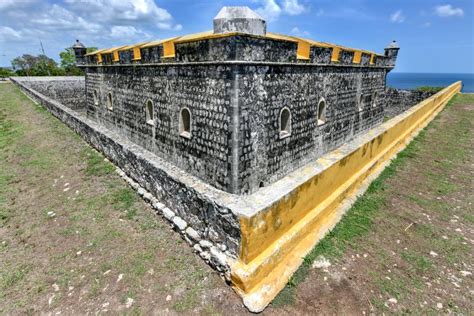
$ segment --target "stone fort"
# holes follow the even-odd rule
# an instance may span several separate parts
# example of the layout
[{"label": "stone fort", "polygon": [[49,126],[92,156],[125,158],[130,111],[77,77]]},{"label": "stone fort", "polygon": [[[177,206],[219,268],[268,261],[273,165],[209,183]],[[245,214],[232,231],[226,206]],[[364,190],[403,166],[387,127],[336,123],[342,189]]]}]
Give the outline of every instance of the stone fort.
[{"label": "stone fort", "polygon": [[109,128],[117,131],[139,145],[217,188],[233,194],[248,194],[279,179],[299,167],[382,122],[384,113],[380,97],[385,89],[386,75],[395,65],[399,47],[394,42],[380,55],[372,52],[267,32],[265,21],[248,8],[224,7],[215,18],[213,31],[156,41],[101,50],[77,58],[86,71],[87,115]]},{"label": "stone fort", "polygon": [[253,311],[261,311],[283,287],[305,255],[339,220],[356,194],[361,193],[373,177],[444,104],[459,87],[454,85],[431,97],[431,93],[395,90],[386,86],[386,76],[395,66],[400,46],[394,41],[385,48],[383,54],[299,37],[268,32],[265,20],[247,7],[224,7],[213,20],[213,31],[103,49],[90,53],[78,40],[74,46],[77,65],[84,69],[85,77],[11,79],[30,96],[67,124],[115,164],[119,173],[177,229],[201,257],[221,272],[243,298],[246,306]]}]

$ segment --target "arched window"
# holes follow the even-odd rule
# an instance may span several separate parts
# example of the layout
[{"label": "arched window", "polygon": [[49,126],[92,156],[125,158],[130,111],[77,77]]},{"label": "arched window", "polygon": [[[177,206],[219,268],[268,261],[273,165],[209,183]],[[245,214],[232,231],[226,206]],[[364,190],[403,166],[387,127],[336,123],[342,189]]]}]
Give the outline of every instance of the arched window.
[{"label": "arched window", "polygon": [[363,95],[361,94],[359,94],[357,102],[358,110],[361,111],[362,111],[363,107]]},{"label": "arched window", "polygon": [[113,110],[113,101],[112,94],[110,91],[107,96],[107,107],[109,110]]},{"label": "arched window", "polygon": [[97,105],[95,106],[99,105],[99,94],[97,89],[96,88],[93,92],[93,99],[94,105]]},{"label": "arched window", "polygon": [[154,105],[152,101],[150,100],[149,99],[146,103],[145,112],[146,110],[146,123],[150,125],[154,125],[155,124],[154,117]]},{"label": "arched window", "polygon": [[326,123],[326,103],[324,99],[321,99],[318,104],[317,111],[317,126],[322,125]]},{"label": "arched window", "polygon": [[191,122],[192,118],[189,109],[185,107],[181,109],[179,119],[179,130],[180,136],[187,138],[191,138]]},{"label": "arched window", "polygon": [[287,137],[291,135],[291,115],[290,110],[286,107],[281,110],[280,115],[279,121],[280,133],[280,139]]},{"label": "arched window", "polygon": [[377,96],[378,96],[377,92],[374,92],[372,98],[372,106],[375,107],[377,106]]}]

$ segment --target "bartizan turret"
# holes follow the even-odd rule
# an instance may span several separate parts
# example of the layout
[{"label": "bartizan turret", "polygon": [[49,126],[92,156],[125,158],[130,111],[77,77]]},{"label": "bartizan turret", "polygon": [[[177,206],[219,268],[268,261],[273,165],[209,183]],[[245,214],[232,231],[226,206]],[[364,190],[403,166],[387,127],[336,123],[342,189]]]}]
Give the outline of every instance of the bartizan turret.
[{"label": "bartizan turret", "polygon": [[385,55],[388,59],[387,62],[387,66],[392,67],[394,67],[396,63],[398,52],[400,48],[398,44],[394,39],[385,49]]},{"label": "bartizan turret", "polygon": [[76,65],[84,65],[86,62],[85,55],[87,52],[87,50],[85,46],[78,40],[76,40],[76,41],[72,47],[71,47],[74,51],[76,61]]}]

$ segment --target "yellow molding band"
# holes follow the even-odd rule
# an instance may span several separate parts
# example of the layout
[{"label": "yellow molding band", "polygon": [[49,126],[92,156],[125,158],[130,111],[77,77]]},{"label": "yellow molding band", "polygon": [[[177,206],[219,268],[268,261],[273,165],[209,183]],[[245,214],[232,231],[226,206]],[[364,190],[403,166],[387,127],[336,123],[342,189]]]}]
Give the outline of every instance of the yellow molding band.
[{"label": "yellow molding band", "polygon": [[113,51],[113,57],[112,61],[114,62],[118,62],[120,58],[119,57],[119,52],[120,51],[117,50]]},{"label": "yellow molding band", "polygon": [[[337,223],[358,197],[391,161],[444,107],[451,98],[461,90],[462,82],[456,82],[438,93],[363,135],[318,159],[316,163],[320,171],[272,205],[250,217],[241,217],[241,250],[240,257],[231,263],[231,279],[236,292],[243,297],[244,303],[251,311],[258,312],[264,309],[286,284],[291,276],[301,264],[304,258],[313,248]],[[314,172],[316,165],[312,164],[297,170],[300,175]]]},{"label": "yellow molding band", "polygon": [[124,47],[126,47],[126,45],[121,45],[123,46],[117,46],[112,48],[106,49],[102,51],[101,50],[101,54],[107,54],[112,53],[116,50],[118,50]]},{"label": "yellow molding band", "polygon": [[353,63],[359,64],[361,63],[361,59],[362,53],[361,51],[356,51],[354,52]]},{"label": "yellow molding band", "polygon": [[305,60],[309,60],[310,58],[310,47],[311,47],[310,43],[309,43],[305,41],[298,41],[297,52],[297,59]]},{"label": "yellow molding band", "polygon": [[161,40],[157,40],[149,42],[146,43],[140,46],[140,48],[146,48],[158,46],[167,41],[178,39],[180,37],[172,37],[170,38],[169,38]]},{"label": "yellow molding band", "polygon": [[141,60],[141,50],[139,46],[135,46],[134,48],[133,46],[133,56],[132,60],[135,61]]},{"label": "yellow molding band", "polygon": [[339,62],[339,60],[341,48],[337,47],[333,47],[333,49],[331,57],[331,62]]},{"label": "yellow molding band", "polygon": [[371,54],[370,61],[370,63],[372,66],[375,62],[375,54]]},{"label": "yellow molding band", "polygon": [[87,53],[86,52],[85,56],[92,56],[100,53],[106,50],[107,49],[99,49],[101,50],[97,50],[93,52]]},{"label": "yellow molding band", "polygon": [[168,41],[164,42],[163,43],[163,57],[161,58],[174,58],[175,56],[175,44],[173,40]]},{"label": "yellow molding band", "polygon": [[[136,44],[122,46],[106,49],[102,49],[98,51],[87,54],[85,56],[94,55],[100,53],[104,54],[113,52],[115,50],[120,50],[133,49],[134,55],[133,60],[141,60],[141,54],[137,48],[145,48],[163,45],[166,52],[164,52],[163,58],[171,58],[175,56],[175,44],[184,43],[209,39],[214,39],[248,34],[237,32],[232,32],[220,34],[214,34],[212,30],[204,32],[197,33],[160,40]],[[333,54],[331,60],[335,62],[339,61],[339,56],[342,49],[355,52],[375,55],[379,55],[369,51],[355,49],[329,43],[316,41],[299,37],[268,32],[263,36],[252,35],[253,37],[287,41],[298,43],[297,50],[297,59],[308,60],[310,56],[310,49],[312,46],[317,47],[333,48]]]}]

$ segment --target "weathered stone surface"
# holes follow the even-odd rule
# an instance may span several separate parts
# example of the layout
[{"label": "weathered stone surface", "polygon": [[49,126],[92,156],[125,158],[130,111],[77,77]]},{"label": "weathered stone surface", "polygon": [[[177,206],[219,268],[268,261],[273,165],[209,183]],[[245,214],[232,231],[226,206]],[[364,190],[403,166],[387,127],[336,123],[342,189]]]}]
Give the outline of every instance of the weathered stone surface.
[{"label": "weathered stone surface", "polygon": [[249,34],[262,36],[266,34],[266,22],[263,18],[247,7],[223,7],[216,16],[213,21],[214,27],[214,33],[218,34],[234,32],[248,33]]},{"label": "weathered stone surface", "polygon": [[198,232],[191,227],[187,227],[185,233],[186,231],[186,234],[191,240],[195,242],[199,242],[201,239],[201,238]]},{"label": "weathered stone surface", "polygon": [[187,224],[183,219],[178,216],[175,216],[172,220],[172,221],[176,226],[178,229],[182,231],[186,229],[187,225]]},{"label": "weathered stone surface", "polygon": [[211,264],[213,264],[219,271],[223,271],[228,269],[226,267],[227,265],[227,259],[226,255],[215,247],[211,247],[210,250],[210,258]]},{"label": "weathered stone surface", "polygon": [[[165,205],[164,204],[159,202],[155,202],[154,204],[153,202],[153,206],[155,209],[162,210],[164,212]],[[172,210],[167,209],[170,211]]]},{"label": "weathered stone surface", "polygon": [[402,90],[391,88],[387,88],[383,94],[384,110],[384,115],[387,117],[393,117],[401,113],[425,99],[429,98],[431,96],[436,93],[433,91],[407,90]]},{"label": "weathered stone surface", "polygon": [[201,240],[199,243],[202,248],[207,249],[212,247],[213,245],[210,241],[206,240]]},{"label": "weathered stone surface", "polygon": [[162,209],[163,215],[164,217],[170,221],[172,220],[175,215],[175,213],[168,208],[166,207]]},{"label": "weathered stone surface", "polygon": [[151,201],[153,199],[153,195],[151,193],[147,192],[146,191],[143,195],[143,198],[147,201]]},{"label": "weathered stone surface", "polygon": [[79,112],[85,112],[85,104],[86,100],[84,99],[85,91],[85,81],[84,77],[59,77],[29,77],[29,86],[42,94],[60,102],[64,105]]}]

